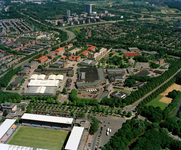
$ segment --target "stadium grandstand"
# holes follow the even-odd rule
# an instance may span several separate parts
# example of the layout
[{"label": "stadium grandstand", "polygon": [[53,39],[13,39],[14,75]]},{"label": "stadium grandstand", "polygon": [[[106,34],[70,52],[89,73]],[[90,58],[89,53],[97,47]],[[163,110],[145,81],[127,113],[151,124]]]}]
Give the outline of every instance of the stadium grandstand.
[{"label": "stadium grandstand", "polygon": [[72,130],[66,145],[65,148],[65,150],[78,150],[79,148],[79,144],[81,140],[83,134],[84,128],[85,127],[80,127],[74,126]]},{"label": "stadium grandstand", "polygon": [[52,127],[58,129],[64,128],[65,129],[71,129],[73,122],[73,118],[60,117],[50,116],[43,115],[33,114],[24,113],[22,117],[21,116],[22,124],[26,126],[27,124],[27,126],[31,125],[36,126],[48,127]]},{"label": "stadium grandstand", "polygon": [[[12,134],[16,127],[14,124],[16,120],[12,119],[7,119],[1,124],[0,129],[0,143],[5,143],[10,136]],[[1,149],[0,147],[0,150],[4,150],[5,149]]]},{"label": "stadium grandstand", "polygon": [[0,150],[48,150],[46,149],[37,148],[29,147],[15,145],[4,144],[0,144]]}]

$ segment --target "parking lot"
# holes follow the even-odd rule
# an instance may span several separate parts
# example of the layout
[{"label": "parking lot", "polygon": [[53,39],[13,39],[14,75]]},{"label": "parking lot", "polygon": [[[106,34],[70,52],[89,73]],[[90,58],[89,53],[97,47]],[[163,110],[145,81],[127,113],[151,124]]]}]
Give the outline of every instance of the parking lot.
[{"label": "parking lot", "polygon": [[97,91],[93,92],[81,91],[81,94],[76,95],[80,98],[88,98],[89,99],[94,98],[99,99],[99,98],[102,94],[103,93],[103,89],[101,88],[100,90],[96,92]]},{"label": "parking lot", "polygon": [[[100,127],[103,126],[103,128],[102,135],[100,140],[99,147],[104,147],[104,145],[106,145],[111,138],[118,130],[119,129],[123,126],[121,125],[126,122],[126,119],[121,117],[117,117],[109,116],[106,117],[102,116],[97,116],[95,117],[99,120],[103,122],[99,124],[101,125],[99,125]],[[106,134],[107,128],[111,129],[111,133],[109,133],[108,137]]]}]

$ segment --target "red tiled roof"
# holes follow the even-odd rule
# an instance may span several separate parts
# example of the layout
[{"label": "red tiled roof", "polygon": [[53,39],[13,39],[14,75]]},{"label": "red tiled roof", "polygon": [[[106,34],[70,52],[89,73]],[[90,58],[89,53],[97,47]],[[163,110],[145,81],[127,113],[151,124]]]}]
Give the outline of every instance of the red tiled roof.
[{"label": "red tiled roof", "polygon": [[128,57],[129,56],[139,56],[139,54],[137,53],[124,53],[124,55]]},{"label": "red tiled roof", "polygon": [[69,60],[79,60],[80,58],[80,56],[76,56],[72,55],[69,57]]},{"label": "red tiled roof", "polygon": [[65,47],[61,47],[57,49],[54,51],[58,52],[65,49],[63,48]]},{"label": "red tiled roof", "polygon": [[64,59],[68,56],[64,56],[62,58]]},{"label": "red tiled roof", "polygon": [[34,60],[40,60],[40,61],[44,59],[48,59],[47,56],[43,56],[37,59]]},{"label": "red tiled roof", "polygon": [[85,55],[86,55],[86,53],[90,52],[87,50],[84,51],[79,54],[82,55],[80,54]]}]

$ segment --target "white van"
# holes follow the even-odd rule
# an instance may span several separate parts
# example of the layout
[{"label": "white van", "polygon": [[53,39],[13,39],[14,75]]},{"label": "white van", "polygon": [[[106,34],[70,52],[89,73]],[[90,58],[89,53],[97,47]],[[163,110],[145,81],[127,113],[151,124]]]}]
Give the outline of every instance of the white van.
[{"label": "white van", "polygon": [[109,129],[110,134],[111,133],[111,129]]},{"label": "white van", "polygon": [[106,134],[108,137],[109,133],[109,132],[107,132]]},{"label": "white van", "polygon": [[109,128],[108,127],[107,132],[109,132]]}]

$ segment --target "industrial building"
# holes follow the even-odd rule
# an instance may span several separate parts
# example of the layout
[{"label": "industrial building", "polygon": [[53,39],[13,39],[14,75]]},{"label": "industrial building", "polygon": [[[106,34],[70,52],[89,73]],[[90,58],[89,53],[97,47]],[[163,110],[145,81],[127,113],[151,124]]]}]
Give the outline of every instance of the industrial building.
[{"label": "industrial building", "polygon": [[36,69],[35,72],[48,73],[52,72],[53,74],[53,72],[66,73],[71,70],[73,69],[69,68],[44,68],[42,69]]},{"label": "industrial building", "polygon": [[29,71],[30,71],[30,67],[23,67],[23,69],[17,73],[19,74],[17,75],[24,75],[24,76],[28,75]]},{"label": "industrial building", "polygon": [[21,83],[23,79],[23,76],[18,76],[12,84],[12,87],[18,87]]},{"label": "industrial building", "polygon": [[35,87],[37,86],[40,87],[42,86],[47,87],[58,87],[59,83],[59,81],[57,80],[31,80],[28,85],[28,87],[33,87],[31,86]]},{"label": "industrial building", "polygon": [[96,61],[90,60],[86,60],[79,63],[81,64],[79,65],[84,66],[94,66],[98,64],[98,62]]},{"label": "industrial building", "polygon": [[35,86],[31,86],[33,87],[29,87],[25,95],[36,95],[34,96],[38,95],[42,94],[40,95],[50,96],[54,94],[55,93],[55,89],[58,87],[50,87],[52,86],[48,87],[40,86],[41,87]]},{"label": "industrial building", "polygon": [[80,68],[80,72],[85,72],[85,81],[80,82],[78,79],[76,83],[77,88],[87,88],[96,87],[104,83],[105,82],[105,78],[103,68]]},{"label": "industrial building", "polygon": [[162,64],[164,61],[164,59],[160,59],[154,62],[156,64]]},{"label": "industrial building", "polygon": [[151,74],[148,70],[144,69],[145,70],[142,70],[136,74],[135,75],[139,77],[140,76],[151,76]]},{"label": "industrial building", "polygon": [[22,117],[21,116],[22,124],[25,125],[32,125],[36,126],[51,127],[58,129],[64,128],[71,129],[73,122],[73,118],[58,117],[52,116],[40,115],[36,114],[32,114],[24,113]]},{"label": "industrial building", "polygon": [[84,130],[84,127],[80,127],[74,126],[72,130],[66,145],[65,148],[65,150],[78,150],[79,148],[79,144],[81,140]]},{"label": "industrial building", "polygon": [[[16,120],[12,119],[7,119],[1,124],[0,129],[0,143],[5,143],[10,136],[12,134],[16,127],[14,124]],[[2,150],[4,150],[3,148]]]}]

